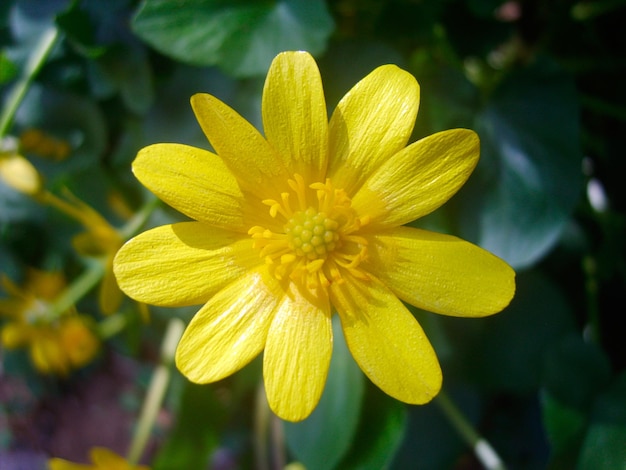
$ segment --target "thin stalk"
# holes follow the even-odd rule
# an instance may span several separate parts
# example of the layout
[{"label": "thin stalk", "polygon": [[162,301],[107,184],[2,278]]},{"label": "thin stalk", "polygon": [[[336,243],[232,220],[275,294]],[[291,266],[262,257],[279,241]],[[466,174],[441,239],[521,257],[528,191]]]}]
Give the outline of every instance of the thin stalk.
[{"label": "thin stalk", "polygon": [[268,405],[263,384],[261,383],[257,390],[255,403],[254,424],[254,436],[253,440],[254,452],[255,468],[259,470],[269,470],[268,461],[267,443],[268,435],[268,431],[271,412]]},{"label": "thin stalk", "polygon": [[587,311],[588,318],[585,330],[585,338],[597,344],[600,340],[600,313],[598,299],[598,291],[597,268],[596,261],[592,255],[586,255],[583,259],[582,265],[585,278],[585,284]]},{"label": "thin stalk", "polygon": [[153,211],[159,204],[161,202],[155,196],[146,201],[141,208],[119,231],[120,234],[124,240],[126,240],[137,234],[137,233],[146,222]]},{"label": "thin stalk", "polygon": [[283,423],[277,415],[272,414],[271,429],[271,441],[272,455],[275,469],[281,470],[285,468],[286,463],[285,440]]},{"label": "thin stalk", "polygon": [[172,318],[167,325],[163,340],[161,347],[161,359],[159,364],[155,369],[151,379],[129,450],[127,458],[130,465],[136,465],[139,461],[144,451],[162,404],[171,376],[171,371],[176,349],[185,327],[183,321],[178,318]]},{"label": "thin stalk", "polygon": [[35,77],[40,70],[50,54],[60,35],[59,30],[54,26],[50,26],[42,35],[27,63],[20,78],[15,84],[8,96],[6,103],[0,116],[0,139],[6,135],[12,123],[16,113]]},{"label": "thin stalk", "polygon": [[68,286],[55,300],[49,313],[52,318],[56,318],[71,308],[93,288],[101,279],[105,271],[105,266],[103,262],[99,260],[95,260],[88,263],[87,269]]},{"label": "thin stalk", "polygon": [[488,441],[479,434],[463,414],[446,393],[441,391],[435,400],[440,407],[451,424],[465,441],[473,450],[477,458],[487,470],[505,470],[506,468],[501,459]]}]

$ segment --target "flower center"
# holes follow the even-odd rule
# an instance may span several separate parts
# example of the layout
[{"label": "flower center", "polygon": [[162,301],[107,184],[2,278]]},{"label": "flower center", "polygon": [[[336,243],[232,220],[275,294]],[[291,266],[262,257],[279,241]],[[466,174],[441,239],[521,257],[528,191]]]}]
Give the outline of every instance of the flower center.
[{"label": "flower center", "polygon": [[351,206],[351,202],[344,190],[334,188],[328,178],[325,183],[317,182],[307,186],[300,175],[296,174],[293,179],[287,180],[292,191],[280,193],[280,200],[264,200],[263,203],[269,206],[269,215],[275,219],[284,219],[283,230],[276,232],[260,226],[253,227],[248,231],[254,240],[254,246],[268,265],[271,273],[279,280],[289,279],[310,290],[327,287],[332,282],[342,282],[344,274],[348,273],[361,279],[368,279],[367,274],[358,265],[367,257],[367,241],[356,232],[369,221],[369,217],[358,216]]},{"label": "flower center", "polygon": [[314,260],[323,257],[334,250],[339,239],[339,234],[337,230],[339,226],[338,222],[333,219],[328,217],[325,213],[316,211],[313,207],[309,207],[306,211],[298,211],[290,218],[285,226],[285,232],[290,247],[297,256],[304,257],[310,260]]}]

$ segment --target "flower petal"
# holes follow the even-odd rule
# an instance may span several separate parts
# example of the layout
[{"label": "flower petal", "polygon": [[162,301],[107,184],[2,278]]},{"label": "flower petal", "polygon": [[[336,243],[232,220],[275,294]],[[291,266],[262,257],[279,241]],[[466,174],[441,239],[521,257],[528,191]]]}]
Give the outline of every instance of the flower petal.
[{"label": "flower petal", "polygon": [[407,227],[399,227],[368,237],[369,257],[367,263],[371,265],[371,271],[403,300],[422,309],[447,315],[471,317],[479,317],[499,312],[508,305],[515,292],[515,272],[503,261],[480,247],[455,237]]},{"label": "flower petal", "polygon": [[156,305],[167,306],[194,305],[205,302],[219,290],[254,267],[262,263],[257,250],[252,249],[252,240],[249,236],[221,230],[198,222],[184,222],[155,228],[141,234],[127,242],[118,252],[114,261],[114,271],[120,288],[128,295],[138,301]]},{"label": "flower petal", "polygon": [[456,129],[437,133],[413,143],[386,161],[365,183],[352,200],[353,206],[360,214],[368,214],[372,218],[368,229],[383,226],[397,226],[410,222],[427,214],[438,208],[460,189],[472,172],[479,158],[479,141],[477,135],[472,131],[464,129]]},{"label": "flower petal", "polygon": [[405,146],[412,132],[419,105],[419,85],[411,74],[393,65],[385,65],[377,68],[355,85],[340,101],[331,118],[329,130],[329,174],[335,186],[344,189],[350,196],[358,189],[369,175],[385,161]]},{"label": "flower petal", "polygon": [[367,281],[358,281],[346,276],[344,283],[331,283],[331,299],[339,314],[347,344],[354,358],[368,378],[387,394],[401,401],[411,404],[422,404],[431,400],[441,390],[442,376],[437,357],[433,349],[419,324],[397,297],[382,284],[374,278]]},{"label": "flower petal", "polygon": [[215,295],[192,319],[179,343],[176,354],[176,364],[180,371],[192,381],[198,383],[208,383],[220,380],[234,373],[246,365],[264,349],[268,330],[284,293],[278,283],[270,275],[264,266],[240,277]]},{"label": "flower petal", "polygon": [[242,194],[235,178],[218,156],[208,151],[180,144],[155,144],[141,149],[133,163],[133,172],[140,182],[162,200],[184,214],[196,220],[210,223],[219,227],[244,232],[248,230],[242,223]]},{"label": "flower petal", "polygon": [[105,315],[109,315],[117,311],[123,300],[123,294],[118,285],[112,269],[113,269],[113,257],[112,255],[107,258],[105,271],[100,286],[98,297],[98,302],[101,310]]},{"label": "flower petal", "polygon": [[267,76],[263,93],[262,108],[263,121],[266,138],[273,146],[291,173],[298,173],[311,182],[324,181],[328,148],[328,120],[322,83],[319,71],[313,58],[308,52],[283,52],[273,60]]},{"label": "flower petal", "polygon": [[308,299],[294,288],[289,295],[284,297],[269,330],[264,356],[264,381],[269,404],[271,408],[279,417],[291,421],[299,421],[309,416],[319,401],[325,385],[332,352],[332,327],[329,300]]},{"label": "flower petal", "polygon": [[271,146],[254,126],[226,104],[209,94],[196,94],[191,99],[192,107],[202,129],[218,155],[223,159],[225,164],[234,174],[242,188],[262,200],[274,195],[272,189],[276,188],[280,191],[288,189],[287,180],[290,176],[282,161]]}]

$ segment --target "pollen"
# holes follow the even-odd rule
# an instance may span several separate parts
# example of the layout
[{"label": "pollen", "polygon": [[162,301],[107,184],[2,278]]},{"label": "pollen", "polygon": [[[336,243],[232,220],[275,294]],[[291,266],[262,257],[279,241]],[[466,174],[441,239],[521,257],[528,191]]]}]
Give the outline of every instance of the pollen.
[{"label": "pollen", "polygon": [[291,191],[280,193],[279,198],[262,201],[269,207],[269,215],[272,219],[283,220],[283,231],[276,232],[260,226],[255,226],[248,230],[254,241],[254,246],[269,267],[271,273],[279,280],[290,280],[311,291],[327,287],[333,282],[342,282],[345,275],[349,274],[363,280],[369,279],[367,275],[359,266],[367,256],[367,240],[357,232],[370,220],[367,216],[359,216],[351,206],[351,201],[343,189],[334,188],[329,178],[324,182],[317,182],[307,185],[302,176],[297,174],[287,182]]},{"label": "pollen", "polygon": [[290,247],[294,252],[298,256],[313,260],[324,257],[333,252],[339,239],[339,234],[337,230],[339,226],[338,222],[328,217],[325,213],[316,211],[313,207],[309,207],[306,211],[298,211],[289,220],[285,227],[285,232]]}]

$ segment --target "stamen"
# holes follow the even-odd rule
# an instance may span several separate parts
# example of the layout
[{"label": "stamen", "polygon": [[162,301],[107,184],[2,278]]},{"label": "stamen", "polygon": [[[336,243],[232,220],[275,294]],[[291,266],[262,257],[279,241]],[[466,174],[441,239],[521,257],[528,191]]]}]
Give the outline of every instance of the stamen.
[{"label": "stamen", "polygon": [[[302,176],[295,173],[293,178],[287,181],[292,192],[282,192],[280,198],[263,200],[263,204],[269,206],[269,215],[275,219],[279,214],[285,219],[284,232],[278,233],[260,226],[255,226],[249,229],[248,233],[253,238],[255,247],[273,275],[280,280],[288,279],[311,291],[327,288],[331,283],[342,283],[344,275],[351,275],[359,279],[368,280],[369,276],[359,267],[367,258],[367,240],[358,234],[359,229],[370,222],[370,217],[366,215],[359,216],[351,206],[351,201],[343,189],[335,189],[330,179],[323,182],[315,182],[307,186]],[[297,199],[297,206],[292,207],[294,192]],[[307,201],[312,201],[313,205],[309,206]]]}]

